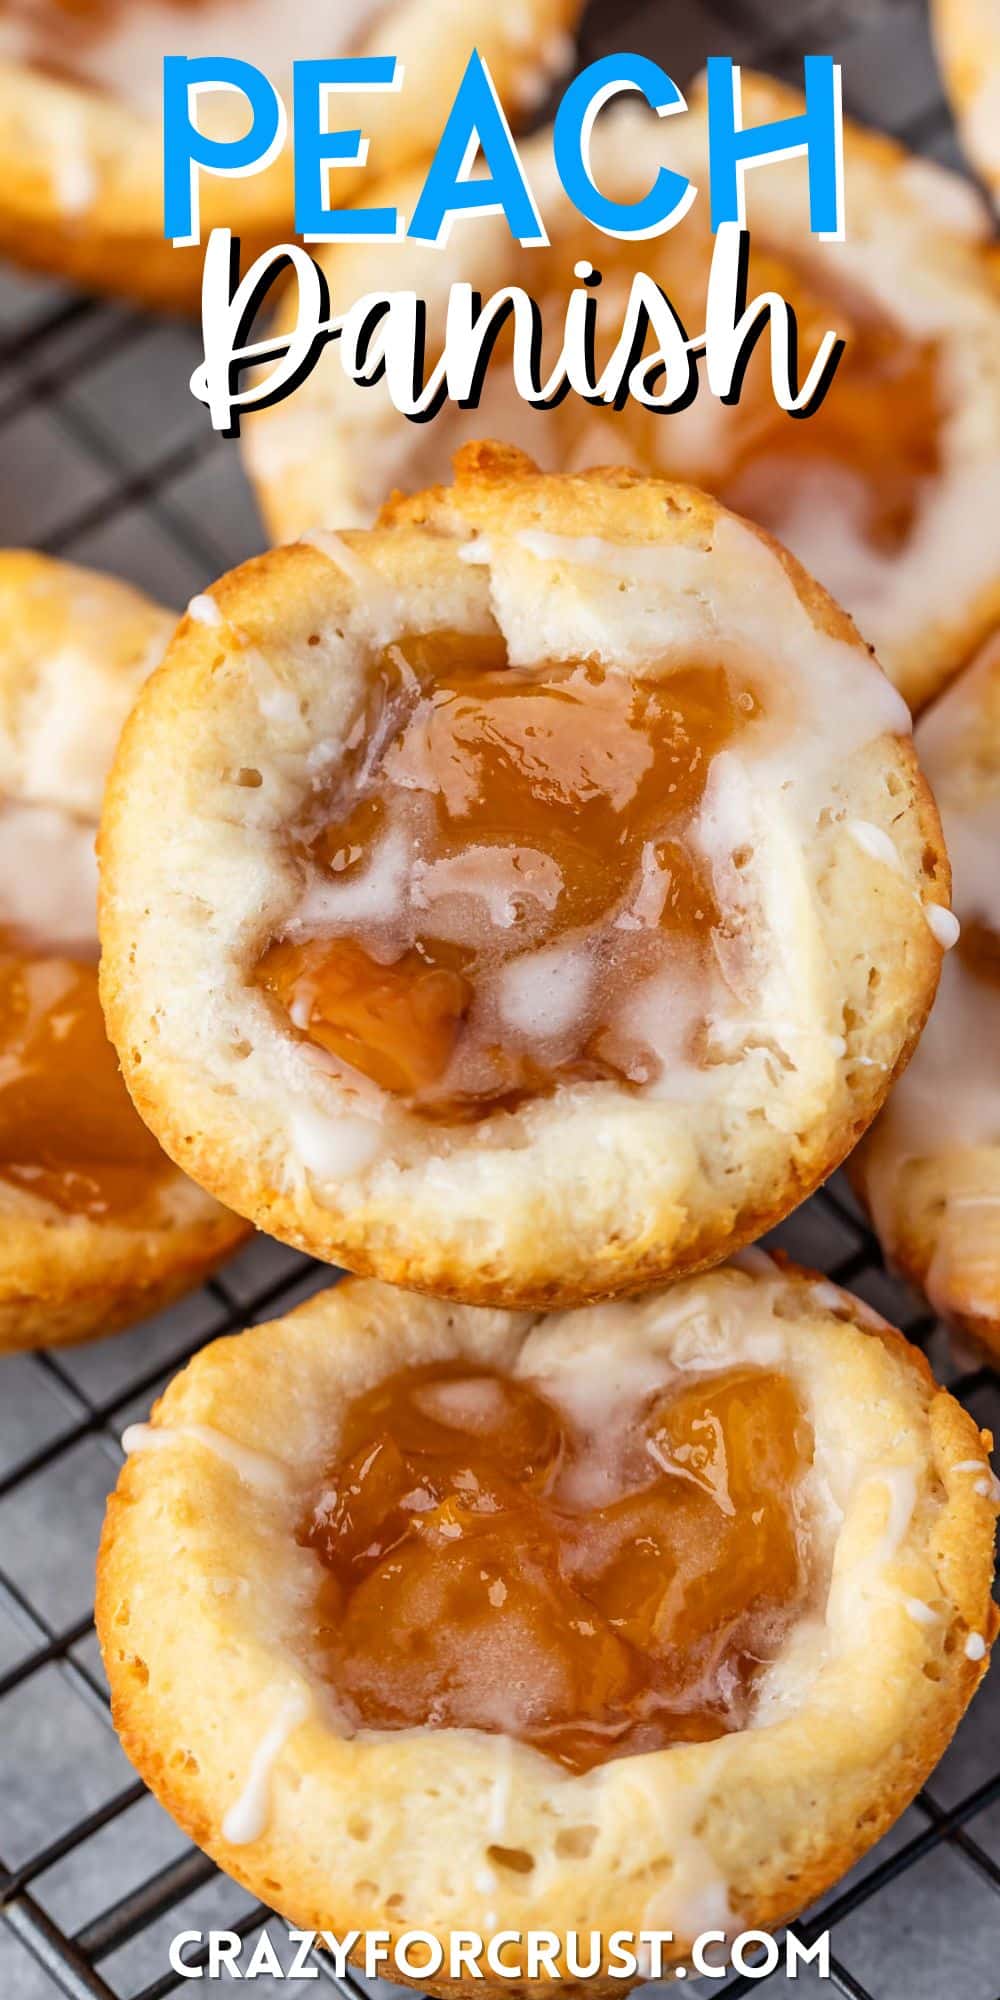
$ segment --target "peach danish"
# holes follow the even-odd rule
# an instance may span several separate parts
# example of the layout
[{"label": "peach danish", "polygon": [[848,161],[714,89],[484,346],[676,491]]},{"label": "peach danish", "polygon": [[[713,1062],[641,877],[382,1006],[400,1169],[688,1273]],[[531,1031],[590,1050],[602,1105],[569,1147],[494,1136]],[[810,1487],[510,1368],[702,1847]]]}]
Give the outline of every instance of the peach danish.
[{"label": "peach danish", "polygon": [[937,999],[913,1065],[898,1085],[851,1166],[887,1256],[923,1289],[937,1312],[996,1352],[1000,1352],[1000,775],[1000,633],[922,719],[916,736],[919,754],[938,801],[954,873],[957,942],[944,963]]},{"label": "peach danish", "polygon": [[0,1214],[0,1349],[66,1342],[110,1331],[146,1315],[200,1279],[245,1234],[245,1226],[179,1175],[134,1112],[106,1034],[98,998],[95,835],[105,775],[123,719],[140,684],[163,650],[174,624],[173,617],[119,582],[30,554],[0,553]]},{"label": "peach danish", "polygon": [[122,737],[102,828],[102,995],[130,1091],[166,1150],[206,1188],[279,1236],[367,1274],[479,1303],[562,1304],[630,1289],[714,1262],[789,1209],[851,1148],[918,1034],[936,986],[949,881],[935,811],[911,752],[906,709],[838,608],[763,534],[696,492],[625,472],[545,477],[519,454],[487,445],[459,455],[455,485],[389,508],[373,531],[318,536],[245,565],[214,587],[210,620],[184,622]]},{"label": "peach danish", "polygon": [[669,1961],[683,1960],[698,1933],[773,1926],[809,1904],[880,1836],[930,1772],[983,1674],[997,1616],[989,1601],[995,1504],[984,1436],[933,1379],[922,1355],[845,1292],[757,1255],[752,1270],[728,1267],[660,1293],[544,1317],[437,1303],[364,1280],[347,1281],[280,1320],[204,1349],[124,1442],[130,1455],[109,1506],[99,1559],[97,1616],[116,1724],[126,1751],[165,1807],[228,1872],[299,1926],[333,1931],[555,1932],[562,1956],[566,1932],[672,1931]]},{"label": "peach danish", "polygon": [[[393,170],[431,153],[473,47],[479,48],[511,113],[527,113],[545,93],[549,79],[569,61],[579,0],[524,0],[502,12],[477,0],[336,0],[299,0],[285,8],[276,0],[0,0],[0,250],[20,262],[158,307],[194,309],[200,294],[202,257],[198,248],[177,249],[163,237],[162,152],[162,64],[165,56],[238,56],[262,70],[290,104],[293,62],[321,57],[395,55],[406,77],[401,93],[338,92],[339,124],[361,129],[370,142],[372,169]],[[247,177],[204,178],[200,193],[202,237],[215,225],[233,229],[248,259],[291,236],[294,222],[293,158],[288,144],[269,168]],[[216,141],[240,138],[248,127],[248,106],[239,93],[199,86],[198,126]],[[361,198],[365,170],[338,167],[332,200],[341,207]]]},{"label": "peach danish", "polygon": [[[629,400],[621,410],[569,396],[553,410],[533,411],[512,389],[510,342],[498,341],[477,410],[446,404],[434,422],[412,425],[394,411],[384,382],[359,394],[333,348],[289,399],[246,419],[246,459],[276,540],[325,523],[367,523],[390,486],[410,491],[443,477],[457,443],[486,435],[504,437],[556,471],[608,463],[695,482],[775,534],[848,610],[911,706],[920,705],[968,659],[1000,615],[1000,578],[994,524],[1000,502],[1000,312],[989,215],[970,186],[881,137],[848,124],[844,140],[848,238],[832,243],[810,237],[804,161],[769,163],[748,176],[749,296],[780,294],[797,311],[801,380],[827,329],[843,336],[846,347],[822,406],[805,420],[784,414],[772,394],[766,332],[751,357],[736,406],[711,397],[704,370],[691,407],[666,413]],[[570,292],[593,270],[598,367],[611,357],[636,271],[648,273],[665,292],[689,337],[703,330],[713,242],[708,222],[707,121],[704,93],[696,87],[687,113],[664,121],[627,110],[603,113],[592,134],[593,174],[611,199],[632,202],[647,191],[662,163],[684,173],[701,192],[679,225],[658,238],[629,244],[589,230],[552,182],[550,133],[522,147],[525,170],[544,195],[549,248],[518,251],[501,217],[465,223],[457,246],[429,262],[418,244],[396,245],[391,283],[427,299],[432,362],[443,333],[450,284],[461,276],[485,297],[516,283],[538,300],[554,358]],[[354,244],[321,253],[334,299],[353,299],[385,285],[384,259],[375,247]],[[743,116],[749,126],[780,119],[802,107],[794,92],[743,72]],[[416,189],[399,188],[399,207],[411,213]]]},{"label": "peach danish", "polygon": [[932,0],[931,15],[938,56],[962,141],[970,161],[996,199],[1000,199],[1000,19],[994,0]]}]

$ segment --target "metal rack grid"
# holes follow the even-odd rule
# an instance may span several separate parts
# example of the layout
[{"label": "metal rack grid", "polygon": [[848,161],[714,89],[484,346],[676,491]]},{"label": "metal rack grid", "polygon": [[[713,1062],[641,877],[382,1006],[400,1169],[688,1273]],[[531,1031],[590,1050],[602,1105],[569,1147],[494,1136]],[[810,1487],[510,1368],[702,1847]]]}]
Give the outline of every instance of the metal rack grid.
[{"label": "metal rack grid", "polygon": [[[93,1558],[105,1495],[118,1475],[121,1433],[204,1340],[287,1310],[331,1275],[280,1246],[259,1238],[206,1287],[141,1329],[85,1348],[18,1357],[3,1363],[0,1449],[0,1990],[24,2000],[161,2000],[186,1986],[168,1967],[167,1940],[178,1930],[228,1929],[250,1939],[266,1927],[283,1963],[290,1957],[285,1927],[189,1845],[132,1774],[111,1730],[90,1605]],[[199,352],[192,331],[0,272],[0,542],[20,542],[117,572],[177,604],[263,544],[234,446],[214,438],[186,386]],[[841,1993],[853,2000],[996,1999],[1000,1900],[1000,1685],[987,1683],[930,1783],[894,1829],[796,1930],[806,1939],[831,1930],[833,1979],[692,1981],[691,1992]],[[794,78],[804,48],[832,50],[842,59],[848,108],[952,165],[959,155],[932,61],[923,0],[796,0],[779,11],[772,0],[596,0],[583,24],[581,60],[628,45],[656,54],[682,83],[715,50]],[[791,1218],[771,1240],[858,1292],[929,1350],[934,1367],[980,1422],[1000,1431],[1000,1384],[988,1369],[956,1354],[924,1304],[886,1274],[877,1245],[846,1189],[836,1181]],[[317,1972],[350,2000],[370,2000],[371,1988],[355,1974],[340,1981],[320,1954]],[[316,1984],[259,1978],[258,2000],[316,1992]]]}]

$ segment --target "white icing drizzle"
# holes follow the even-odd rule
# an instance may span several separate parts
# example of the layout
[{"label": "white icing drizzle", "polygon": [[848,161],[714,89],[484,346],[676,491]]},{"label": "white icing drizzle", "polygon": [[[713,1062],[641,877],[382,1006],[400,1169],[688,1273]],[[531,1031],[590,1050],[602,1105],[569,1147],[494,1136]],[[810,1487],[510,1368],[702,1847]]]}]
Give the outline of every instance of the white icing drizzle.
[{"label": "white icing drizzle", "polygon": [[960,923],[952,911],[945,906],[934,903],[926,903],[922,905],[926,922],[932,934],[945,952],[952,949],[958,941],[960,934]]},{"label": "white icing drizzle", "polygon": [[[903,874],[903,864],[897,847],[888,834],[881,828],[865,820],[853,819],[846,823],[845,831],[858,847],[872,858],[883,863],[895,873]],[[960,925],[953,912],[945,906],[931,902],[926,902],[917,894],[917,899],[929,929],[942,949],[946,951],[956,945],[960,932]]]},{"label": "white icing drizzle", "polygon": [[[627,1779],[649,1800],[661,1824],[663,1838],[669,1843],[672,1865],[668,1883],[651,1898],[643,1914],[642,1929],[669,1929],[680,1942],[690,1941],[710,1929],[730,1933],[736,1921],[727,1880],[697,1828],[724,1757],[725,1738],[720,1746],[703,1745],[697,1779],[674,1789],[666,1805],[638,1765],[627,1773]],[[613,1768],[604,1766],[602,1775]]]},{"label": "white icing drizzle", "polygon": [[100,190],[96,167],[88,149],[86,137],[77,120],[67,117],[64,112],[59,149],[54,161],[54,192],[57,206],[65,217],[84,216],[92,207]]},{"label": "white icing drizzle", "polygon": [[[876,1611],[893,1599],[919,1628],[932,1628],[940,1614],[920,1597],[907,1595],[881,1572],[898,1555],[913,1518],[919,1490],[919,1465],[882,1463],[876,1455],[880,1439],[890,1450],[896,1443],[896,1412],[876,1397],[877,1421],[863,1424],[859,1441],[843,1410],[829,1422],[831,1376],[841,1382],[844,1370],[837,1356],[817,1373],[807,1315],[790,1309],[802,1303],[772,1259],[758,1251],[751,1277],[729,1267],[705,1280],[684,1282],[659,1298],[631,1301],[624,1318],[621,1303],[558,1314],[529,1331],[510,1369],[515,1378],[536,1385],[581,1430],[607,1435],[609,1411],[634,1428],[636,1408],[677,1373],[722,1371],[739,1362],[786,1371],[804,1392],[816,1432],[810,1527],[831,1566],[845,1514],[867,1523],[866,1490],[877,1485],[888,1500],[885,1522],[874,1548],[848,1558],[832,1592],[801,1614],[779,1657],[765,1670],[748,1728],[768,1728],[802,1712],[827,1667],[863,1643],[857,1601],[868,1598]],[[596,1789],[624,1786],[650,1798],[674,1866],[643,1918],[650,1928],[670,1928],[683,1940],[705,1929],[731,1930],[734,1920],[729,1883],[698,1828],[713,1791],[722,1788],[729,1739],[698,1747],[698,1770],[691,1775],[688,1748],[669,1753],[670,1785],[661,1791],[644,1770],[650,1759],[611,1760],[578,1782]],[[508,1735],[480,1738],[490,1758],[483,1787],[484,1845],[501,1844],[508,1834],[514,1765],[520,1747]],[[472,1428],[488,1413],[490,1385],[474,1380],[454,1396],[434,1390],[429,1414]],[[484,1898],[495,1890],[497,1877],[483,1856],[473,1882]],[[953,1470],[982,1472],[983,1460],[958,1461]],[[845,1296],[826,1283],[836,1308]],[[872,1325],[885,1326],[877,1314],[867,1313]],[[673,1781],[679,1762],[685,1775]]]},{"label": "white icing drizzle", "polygon": [[501,1387],[493,1377],[485,1376],[452,1381],[430,1382],[414,1392],[414,1400],[420,1411],[438,1424],[474,1435],[495,1423],[503,1412],[503,1395]]},{"label": "white icing drizzle", "polygon": [[845,1306],[844,1297],[839,1288],[827,1279],[819,1279],[811,1287],[812,1296],[820,1307],[836,1314],[843,1313]]},{"label": "white icing drizzle", "polygon": [[513,1742],[509,1736],[499,1735],[494,1740],[494,1776],[488,1795],[486,1829],[488,1844],[503,1844],[507,1830],[513,1779]]},{"label": "white icing drizzle", "polygon": [[189,617],[195,622],[208,627],[218,627],[226,623],[217,601],[208,594],[197,594],[190,601],[187,608]]},{"label": "white icing drizzle", "polygon": [[162,1424],[138,1423],[127,1427],[122,1436],[122,1447],[127,1455],[170,1449],[180,1440],[189,1440],[200,1444],[233,1469],[243,1484],[270,1498],[286,1498],[289,1491],[289,1474],[285,1466],[276,1458],[243,1445],[212,1426],[199,1423]]},{"label": "white icing drizzle", "polygon": [[[545,917],[558,907],[562,883],[554,857],[512,845],[471,845],[458,855],[433,852],[433,798],[459,796],[464,780],[459,759],[436,756],[432,702],[420,695],[403,728],[378,748],[384,782],[385,830],[356,868],[308,883],[284,935],[351,934],[357,925],[371,926],[373,954],[383,965],[397,963],[427,929],[420,914],[433,904],[433,935],[476,951],[475,1002],[434,1086],[443,1097],[487,1095],[496,1073],[494,1046],[525,1043],[555,1071],[572,1060],[597,1025],[607,1026],[610,1056],[639,1090],[678,1109],[678,1122],[691,1123],[691,1106],[712,1098],[758,1106],[764,1094],[773,1124],[820,1117],[836,1086],[846,1044],[827,1021],[817,970],[820,917],[805,855],[820,812],[862,746],[910,726],[903,701],[860,647],[817,630],[779,559],[747,526],[723,516],[714,526],[711,547],[608,541],[523,530],[455,542],[462,561],[489,564],[491,605],[514,666],[538,660],[544,640],[538,617],[549,596],[567,656],[605,654],[622,613],[618,579],[631,580],[630,646],[641,662],[666,656],[681,665],[719,624],[718,581],[722,575],[731,608],[727,658],[762,676],[762,712],[734,750],[717,753],[687,838],[709,869],[716,900],[729,924],[719,925],[714,961],[704,976],[666,945],[658,965],[637,933],[658,923],[670,879],[649,842],[601,926],[614,933],[614,951],[592,952],[583,936],[554,942]],[[380,573],[340,537],[318,529],[302,539],[343,569],[356,588],[358,617],[366,620],[386,589]],[[637,784],[634,744],[627,757],[591,761],[616,810],[626,811]],[[599,745],[601,714],[620,714],[623,675],[610,670],[591,721]],[[535,562],[585,568],[595,590],[551,567],[540,591]],[[471,1147],[464,1142],[435,1167],[459,1173]],[[587,1081],[565,1087],[579,1097],[593,1087]],[[641,960],[644,971],[629,983],[628,966]],[[600,986],[613,1001],[602,1020]],[[533,1106],[510,1113],[512,1121],[532,1116]],[[707,1053],[693,1033],[706,1024]]]},{"label": "white icing drizzle", "polygon": [[966,1659],[977,1663],[985,1657],[987,1649],[986,1641],[982,1635],[977,1633],[970,1633],[966,1640],[964,1650]]},{"label": "white icing drizzle", "polygon": [[228,1809],[222,1821],[221,1829],[224,1839],[232,1845],[246,1845],[258,1840],[266,1830],[270,1818],[272,1776],[276,1762],[293,1731],[307,1718],[312,1706],[311,1697],[304,1687],[298,1685],[288,1691],[254,1753],[245,1784],[238,1798]]},{"label": "white icing drizzle", "polygon": [[360,924],[391,925],[404,907],[410,857],[407,843],[402,833],[391,829],[374,848],[364,868],[343,876],[316,876],[311,879],[287,929],[287,936],[315,936]]},{"label": "white icing drizzle", "polygon": [[382,1135],[377,1119],[350,1113],[336,1113],[323,1111],[308,1099],[302,1097],[292,1101],[289,1110],[289,1138],[295,1157],[308,1174],[314,1175],[321,1184],[340,1182],[360,1173],[374,1161],[382,1146]]},{"label": "white icing drizzle", "polygon": [[[952,369],[958,378],[954,414],[942,424],[944,460],[941,477],[924,483],[913,528],[902,550],[888,553],[873,547],[868,529],[868,481],[852,467],[793,465],[776,446],[745,470],[736,511],[760,517],[847,609],[890,667],[911,641],[949,615],[952,604],[972,601],[993,573],[993,551],[984,524],[995,518],[1000,497],[1000,475],[990,445],[995,429],[991,412],[982,420],[973,390],[989,333],[985,292],[962,259],[957,293],[941,285],[932,267],[934,237],[923,220],[933,204],[940,233],[982,235],[982,216],[956,176],[926,168],[914,204],[894,204],[890,213],[833,255],[820,246],[816,266],[884,308],[895,325],[916,321],[915,331],[942,339],[942,372]],[[641,433],[623,441],[609,415],[582,416],[578,429],[599,434],[581,441],[580,465],[625,463],[711,488],[730,470],[731,414],[702,391],[688,409],[661,425],[649,417]],[[620,191],[648,186],[647,174],[671,158],[700,185],[707,139],[702,109],[696,108],[670,130],[645,134],[628,115],[608,115],[595,139],[595,158]],[[499,370],[489,371],[476,435],[494,435],[525,446],[543,466],[553,464],[553,443],[540,418],[522,407],[512,423],[507,417],[507,382]],[[558,211],[548,219],[556,242],[563,235]],[[401,484],[418,484],[407,467]],[[913,225],[918,200],[923,211],[919,227]],[[778,242],[785,231],[776,216]],[[610,272],[603,291],[608,304]]]},{"label": "white icing drizzle", "polygon": [[773,1277],[778,1274],[778,1267],[773,1257],[758,1245],[747,1245],[730,1260],[736,1268],[742,1269],[752,1274],[761,1274]]},{"label": "white icing drizzle", "polygon": [[[995,187],[1000,177],[1000,47],[995,53],[991,50],[983,79],[961,118],[961,131],[970,155]],[[994,34],[994,40],[1000,44],[1000,34]]]},{"label": "white icing drizzle", "polygon": [[372,626],[372,638],[377,643],[387,644],[399,626],[399,602],[396,592],[379,570],[339,535],[330,530],[315,528],[305,532],[300,538],[301,544],[313,548],[337,567],[354,588],[360,608],[365,612]]},{"label": "white icing drizzle", "polygon": [[883,1485],[889,1496],[887,1519],[879,1542],[872,1553],[872,1565],[883,1568],[895,1559],[910,1526],[917,1498],[918,1480],[916,1466],[902,1465],[884,1468],[872,1476],[875,1481]]},{"label": "white icing drizzle", "polygon": [[[502,1734],[489,1739],[493,1763],[493,1776],[486,1797],[485,1845],[503,1845],[506,1836],[513,1781],[514,1744],[510,1737]],[[484,1896],[495,1895],[500,1880],[493,1867],[484,1859],[473,1880],[478,1892]],[[498,1918],[496,1908],[490,1907],[484,1913],[484,1926],[489,1933],[496,1928]]]},{"label": "white icing drizzle", "polygon": [[340,535],[330,530],[315,528],[304,532],[300,539],[301,543],[319,552],[338,567],[361,591],[370,587],[373,575],[378,576],[372,565]]}]

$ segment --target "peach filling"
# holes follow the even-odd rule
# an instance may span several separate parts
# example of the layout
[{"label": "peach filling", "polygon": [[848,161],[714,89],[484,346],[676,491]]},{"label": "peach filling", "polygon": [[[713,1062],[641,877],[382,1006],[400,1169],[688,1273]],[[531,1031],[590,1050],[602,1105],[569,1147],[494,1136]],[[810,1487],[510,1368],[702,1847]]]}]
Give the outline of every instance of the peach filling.
[{"label": "peach filling", "polygon": [[364,727],[367,759],[330,791],[291,840],[306,885],[301,914],[262,954],[255,977],[297,1032],[432,1119],[476,1118],[575,1079],[648,1081],[654,1058],[624,1017],[624,1002],[666,965],[680,981],[707,983],[714,934],[721,923],[709,868],[691,837],[713,757],[762,719],[761,703],[749,679],[708,661],[680,664],[655,681],[637,681],[588,659],[513,668],[500,638],[443,632],[401,640],[380,658]]},{"label": "peach filling", "polygon": [[712,1738],[747,1725],[760,1672],[776,1656],[811,1591],[803,1479],[812,1457],[811,1431],[793,1385],[781,1374],[743,1365],[709,1376],[668,1380],[600,1433],[585,1429],[533,1384],[467,1363],[438,1362],[397,1373],[348,1408],[337,1457],[297,1538],[324,1566],[315,1601],[311,1645],[350,1725],[370,1729],[471,1728],[518,1737],[577,1772],[614,1757]]},{"label": "peach filling", "polygon": [[0,933],[0,1179],[52,1203],[66,1213],[113,1220],[124,1218],[147,1201],[171,1167],[134,1110],[119,1072],[117,1058],[105,1030],[98,994],[96,967],[59,956],[25,956],[19,939]]}]

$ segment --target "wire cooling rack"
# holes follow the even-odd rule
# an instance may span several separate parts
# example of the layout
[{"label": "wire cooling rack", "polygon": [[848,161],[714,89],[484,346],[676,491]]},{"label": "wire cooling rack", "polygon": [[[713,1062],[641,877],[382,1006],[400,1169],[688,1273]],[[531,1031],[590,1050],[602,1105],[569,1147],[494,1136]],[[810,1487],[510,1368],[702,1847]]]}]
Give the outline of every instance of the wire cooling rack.
[{"label": "wire cooling rack", "polygon": [[[332,1274],[261,1238],[199,1292],[134,1332],[78,1349],[6,1360],[0,1377],[0,1993],[21,2000],[158,2000],[187,1986],[168,1966],[168,1940],[182,1930],[226,1929],[251,1940],[266,1928],[282,1965],[292,1958],[286,1928],[193,1849],[132,1774],[111,1728],[91,1612],[93,1561],[105,1499],[118,1474],[122,1428],[144,1414],[171,1374],[208,1339],[287,1310]],[[115,571],[177,605],[263,543],[235,446],[214,438],[186,386],[198,349],[190,330],[69,294],[55,286],[0,272],[0,537]],[[852,2000],[997,2000],[1000,1913],[1000,1673],[987,1683],[929,1785],[888,1836],[796,1929],[807,1940],[830,1929],[833,1976],[690,1982],[689,1992],[846,1995]],[[842,61],[848,108],[940,159],[959,163],[931,54],[923,0],[721,0],[600,0],[583,24],[581,59],[631,45],[658,56],[681,83],[716,51],[795,78],[804,50],[834,51]],[[981,1423],[1000,1431],[1000,1382],[985,1368],[957,1357],[923,1303],[886,1274],[877,1245],[846,1189],[836,1181],[785,1223],[773,1241],[858,1292],[929,1351],[935,1368]],[[316,1981],[260,1977],[252,1989],[259,2000],[316,1993]],[[349,2000],[370,2000],[362,1978],[337,1979],[320,1953],[317,1971]]]}]

